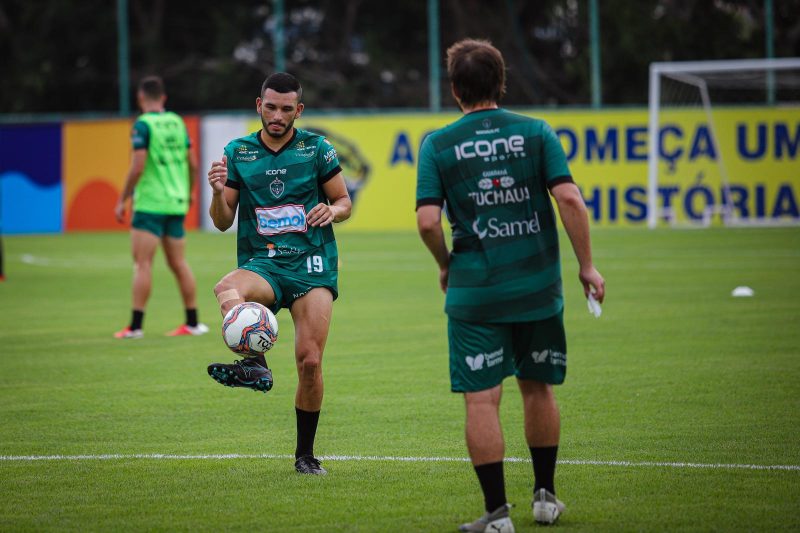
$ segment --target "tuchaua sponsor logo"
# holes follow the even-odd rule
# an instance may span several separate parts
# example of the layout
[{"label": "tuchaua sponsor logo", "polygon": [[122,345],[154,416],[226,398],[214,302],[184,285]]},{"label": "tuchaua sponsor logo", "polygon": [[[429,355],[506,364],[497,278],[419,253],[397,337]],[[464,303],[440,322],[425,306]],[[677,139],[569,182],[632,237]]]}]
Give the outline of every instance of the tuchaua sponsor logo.
[{"label": "tuchaua sponsor logo", "polygon": [[541,230],[538,218],[538,213],[535,212],[531,219],[506,222],[494,217],[488,219],[485,226],[482,225],[480,218],[476,219],[472,226],[473,231],[480,239],[489,238],[499,238],[538,234]]},{"label": "tuchaua sponsor logo", "polygon": [[487,171],[482,174],[483,177],[478,181],[478,187],[482,190],[475,192],[469,192],[468,196],[479,206],[508,204],[513,203],[519,203],[530,200],[530,193],[527,186],[517,187],[513,187],[516,181],[513,177],[503,174],[504,171]]},{"label": "tuchaua sponsor logo", "polygon": [[512,135],[506,138],[501,137],[491,140],[466,141],[454,147],[457,160],[470,159],[480,157],[485,161],[493,161],[524,157],[525,155],[525,140],[523,136],[519,135]]}]

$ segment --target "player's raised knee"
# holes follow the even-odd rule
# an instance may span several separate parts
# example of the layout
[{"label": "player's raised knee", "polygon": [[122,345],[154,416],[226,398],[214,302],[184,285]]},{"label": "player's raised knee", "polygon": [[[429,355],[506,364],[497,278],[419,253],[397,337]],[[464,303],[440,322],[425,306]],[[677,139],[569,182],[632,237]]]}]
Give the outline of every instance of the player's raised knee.
[{"label": "player's raised knee", "polygon": [[301,378],[312,378],[321,371],[321,358],[319,353],[310,351],[305,353],[301,352],[297,354],[297,362],[298,372]]}]

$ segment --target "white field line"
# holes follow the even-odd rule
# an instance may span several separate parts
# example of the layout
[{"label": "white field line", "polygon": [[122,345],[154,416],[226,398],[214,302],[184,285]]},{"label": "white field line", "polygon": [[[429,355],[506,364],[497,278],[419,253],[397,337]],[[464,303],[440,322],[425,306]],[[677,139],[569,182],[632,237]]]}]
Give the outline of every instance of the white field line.
[{"label": "white field line", "polygon": [[[96,454],[94,455],[0,455],[0,462],[64,461],[119,460],[139,459],[152,460],[220,460],[243,459],[294,459],[294,455],[268,454],[203,454],[193,455],[171,454]],[[623,467],[659,467],[693,469],[731,469],[800,471],[800,465],[774,465],[706,463],[648,461],[612,461],[569,459],[562,459],[557,462],[562,465],[610,466]],[[394,462],[469,462],[467,457],[426,457],[330,455],[318,457],[322,460],[335,461],[371,461]],[[509,457],[504,460],[511,463],[530,462],[529,458]]]}]

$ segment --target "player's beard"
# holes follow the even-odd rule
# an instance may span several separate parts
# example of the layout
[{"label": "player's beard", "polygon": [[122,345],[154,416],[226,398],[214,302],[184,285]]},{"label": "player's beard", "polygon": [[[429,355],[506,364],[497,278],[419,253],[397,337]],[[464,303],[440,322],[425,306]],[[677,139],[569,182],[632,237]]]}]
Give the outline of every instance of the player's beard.
[{"label": "player's beard", "polygon": [[288,132],[292,131],[295,119],[290,120],[286,125],[283,130],[279,133],[274,132],[269,129],[270,124],[276,125],[274,124],[280,125],[280,123],[274,122],[267,122],[262,115],[261,119],[263,130],[271,137],[276,139],[280,139],[284,137]]}]

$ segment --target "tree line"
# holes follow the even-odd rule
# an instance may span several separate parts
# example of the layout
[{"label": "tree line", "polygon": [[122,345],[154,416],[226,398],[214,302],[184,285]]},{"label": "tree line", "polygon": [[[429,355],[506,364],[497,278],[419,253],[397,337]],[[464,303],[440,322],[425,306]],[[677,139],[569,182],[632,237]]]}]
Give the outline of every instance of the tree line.
[{"label": "tree line", "polygon": [[[387,3],[371,0],[297,0],[285,3],[286,68],[301,80],[310,109],[360,108],[426,108],[429,103],[427,5],[425,0]],[[196,1],[129,0],[130,88],[144,75],[159,74],[165,79],[171,109],[186,112],[251,109],[263,78],[276,69],[273,36],[277,23],[274,6],[269,0]],[[0,81],[2,113],[114,113],[119,109],[118,94],[116,1],[94,2],[4,0],[0,5],[0,50],[7,63]],[[588,0],[439,0],[439,28],[441,39],[441,101],[445,107],[454,106],[446,81],[443,56],[448,45],[465,36],[490,39],[505,55],[508,71],[506,104],[517,106],[583,106],[591,102]],[[633,105],[647,102],[648,64],[653,61],[760,58],[767,52],[764,0],[599,0],[602,102],[611,105]],[[774,49],[776,57],[800,56],[800,0],[774,0]]]}]

